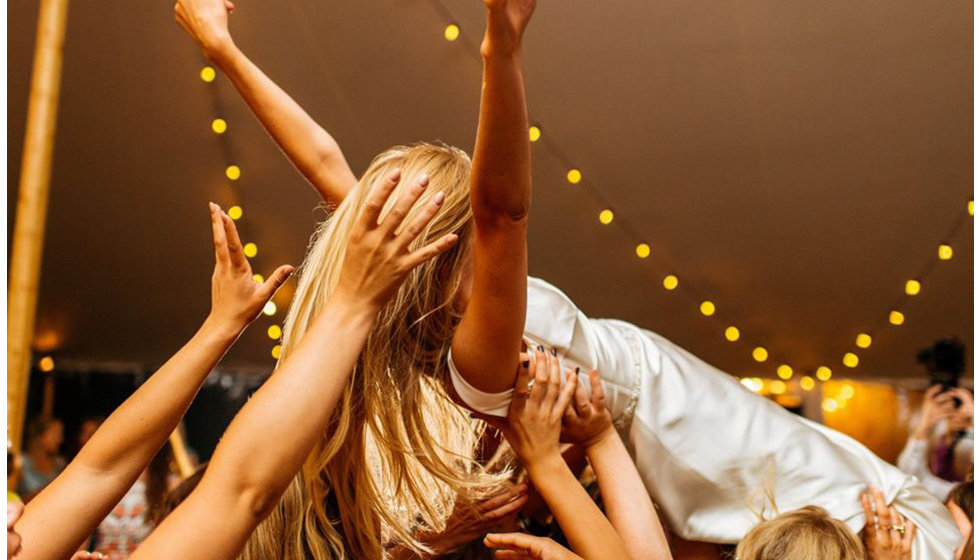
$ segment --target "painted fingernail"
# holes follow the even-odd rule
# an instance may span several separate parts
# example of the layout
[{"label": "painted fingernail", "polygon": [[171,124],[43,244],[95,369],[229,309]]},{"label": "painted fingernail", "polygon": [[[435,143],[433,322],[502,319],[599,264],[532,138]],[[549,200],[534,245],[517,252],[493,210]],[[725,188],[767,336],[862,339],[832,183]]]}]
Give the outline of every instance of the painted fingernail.
[{"label": "painted fingernail", "polygon": [[528,369],[530,364],[530,360],[526,360],[522,362],[522,365],[524,369]]},{"label": "painted fingernail", "polygon": [[428,184],[429,178],[427,174],[428,173],[423,173],[420,177],[418,181],[420,185],[424,187]]},{"label": "painted fingernail", "polygon": [[552,356],[556,356],[557,354],[556,350],[553,348],[552,347],[551,352]]},{"label": "painted fingernail", "polygon": [[539,352],[543,352],[544,350],[543,346],[538,344],[537,349]]},{"label": "painted fingernail", "polygon": [[575,370],[575,374],[577,375],[580,374],[581,370],[580,367],[576,366]]},{"label": "painted fingernail", "polygon": [[433,203],[437,206],[441,206],[444,201],[445,196],[444,192],[440,191],[433,196]]}]

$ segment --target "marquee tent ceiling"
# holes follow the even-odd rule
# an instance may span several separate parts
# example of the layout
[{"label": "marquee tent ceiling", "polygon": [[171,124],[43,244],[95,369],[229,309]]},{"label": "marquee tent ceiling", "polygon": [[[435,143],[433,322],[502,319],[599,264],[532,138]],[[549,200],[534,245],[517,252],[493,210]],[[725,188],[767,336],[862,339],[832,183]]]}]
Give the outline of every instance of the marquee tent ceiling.
[{"label": "marquee tent ceiling", "polygon": [[[542,141],[533,147],[535,192],[530,236],[531,272],[561,286],[589,315],[622,318],[657,331],[734,375],[771,375],[782,361],[801,370],[824,364],[853,377],[916,377],[915,352],[936,338],[953,334],[972,340],[973,218],[951,240],[956,256],[938,265],[906,309],[906,325],[888,328],[884,318],[905,284],[930,257],[972,194],[972,2],[762,0],[712,1],[541,0],[526,42],[526,73],[531,117],[611,205],[618,222],[602,227],[597,204],[585,188],[564,181],[566,166]],[[211,263],[206,203],[242,201],[243,235],[259,244],[258,271],[266,274],[283,261],[298,264],[318,218],[316,195],[291,168],[222,77],[209,87],[197,77],[203,60],[173,20],[170,2],[73,2],[69,23],[40,303],[38,345],[60,360],[157,365],[178,347],[207,312]],[[446,13],[461,26],[464,37],[452,44],[443,39],[446,16],[425,0],[240,2],[232,30],[242,48],[338,138],[358,173],[378,151],[394,144],[437,139],[472,149],[481,69],[471,50],[483,30],[482,4],[477,0],[445,0]],[[15,0],[8,4],[8,234],[16,195],[37,3]],[[267,369],[273,364],[263,316],[225,360],[229,367]],[[701,317],[695,299],[659,287],[665,273],[674,273],[718,304],[715,318]],[[222,176],[226,158],[209,122],[223,115],[242,178],[231,186]],[[858,332],[875,328],[875,343],[852,372],[839,363]],[[614,225],[626,221],[654,248],[649,260],[634,256],[635,240]],[[773,357],[760,366],[749,355],[755,344],[767,346]],[[743,341],[727,343],[721,332],[731,322],[741,329]],[[217,86],[223,106],[218,116],[210,94]]]}]

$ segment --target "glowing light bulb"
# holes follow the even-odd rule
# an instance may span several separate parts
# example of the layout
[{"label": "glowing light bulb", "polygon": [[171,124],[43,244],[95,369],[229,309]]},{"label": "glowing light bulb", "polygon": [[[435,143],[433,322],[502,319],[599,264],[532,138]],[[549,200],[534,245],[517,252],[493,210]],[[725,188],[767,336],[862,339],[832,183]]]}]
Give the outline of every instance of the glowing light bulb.
[{"label": "glowing light bulb", "polygon": [[212,122],[211,127],[213,131],[217,134],[223,134],[227,129],[227,122],[223,119],[219,118],[215,118]]},{"label": "glowing light bulb", "polygon": [[769,388],[770,392],[775,395],[783,395],[786,391],[786,386],[785,382],[779,380],[775,380],[770,383]]},{"label": "glowing light bulb", "polygon": [[858,347],[864,349],[869,348],[872,344],[873,341],[871,335],[864,333],[860,333],[857,337],[855,342]]},{"label": "glowing light bulb", "polygon": [[236,205],[229,208],[227,212],[228,215],[231,219],[236,220],[240,219],[243,215],[243,210],[240,206]]},{"label": "glowing light bulb", "polygon": [[906,282],[905,287],[905,293],[910,296],[914,296],[920,293],[921,289],[921,284],[918,280],[911,279]]},{"label": "glowing light bulb", "polygon": [[725,329],[725,334],[724,332],[725,337],[728,341],[733,342],[737,341],[740,337],[740,332],[738,328],[734,326],[730,326]]},{"label": "glowing light bulb", "polygon": [[812,377],[808,376],[803,376],[800,381],[800,387],[805,391],[811,391],[815,386],[815,381]]},{"label": "glowing light bulb", "polygon": [[700,311],[703,315],[708,316],[715,314],[716,308],[712,301],[703,301],[700,306]]},{"label": "glowing light bulb", "polygon": [[243,246],[243,251],[246,257],[251,258],[255,257],[258,252],[258,248],[255,243],[249,242]]},{"label": "glowing light bulb", "polygon": [[608,225],[613,221],[614,217],[614,213],[609,209],[605,209],[600,212],[599,217],[599,221],[604,225]]},{"label": "glowing light bulb", "polygon": [[270,339],[277,340],[281,338],[282,332],[281,328],[277,325],[272,325],[267,329],[267,334]]},{"label": "glowing light bulb", "polygon": [[226,177],[230,180],[234,181],[239,179],[241,175],[241,169],[236,165],[228,165],[225,171]]},{"label": "glowing light bulb", "polygon": [[817,369],[815,374],[818,380],[823,381],[828,381],[832,376],[832,372],[830,368],[825,366],[821,366],[817,368]]},{"label": "glowing light bulb", "polygon": [[533,125],[529,127],[529,140],[532,142],[537,142],[541,137],[542,133],[540,127]]},{"label": "glowing light bulb", "polygon": [[777,367],[777,376],[784,380],[788,380],[792,378],[794,371],[789,365],[783,364]]},{"label": "glowing light bulb", "polygon": [[636,246],[635,252],[637,256],[642,259],[648,258],[651,253],[651,249],[649,245],[645,243],[641,243]]},{"label": "glowing light bulb", "polygon": [[823,410],[827,412],[833,412],[837,410],[839,406],[835,400],[830,398],[825,398],[822,405]]},{"label": "glowing light bulb", "polygon": [[569,183],[574,184],[578,184],[582,179],[582,172],[576,168],[572,168],[567,171],[566,178]]},{"label": "glowing light bulb", "polygon": [[207,83],[213,82],[216,76],[216,72],[214,68],[210,66],[206,66],[200,71],[200,76],[203,81]]},{"label": "glowing light bulb", "polygon": [[271,349],[271,354],[273,358],[278,360],[281,354],[281,345],[276,344],[278,345],[273,346],[272,351]]},{"label": "glowing light bulb", "polygon": [[839,397],[843,399],[850,399],[854,396],[855,392],[854,387],[850,384],[846,382],[841,388]]},{"label": "glowing light bulb", "polygon": [[889,315],[889,322],[894,325],[898,326],[903,324],[905,320],[904,314],[896,310],[892,310]]},{"label": "glowing light bulb", "polygon": [[256,283],[260,284],[264,283],[264,277],[260,274],[253,274],[253,279]]},{"label": "glowing light bulb", "polygon": [[859,363],[859,357],[855,354],[851,352],[847,352],[843,357],[842,361],[844,365],[851,368],[855,368]]},{"label": "glowing light bulb", "polygon": [[755,361],[760,362],[765,362],[768,358],[768,351],[763,347],[756,347],[752,352],[752,356]]},{"label": "glowing light bulb", "polygon": [[970,199],[972,200],[969,200],[967,206],[967,210],[969,215],[972,216],[974,215],[974,200]]},{"label": "glowing light bulb", "polygon": [[444,32],[444,36],[447,41],[453,42],[459,37],[460,33],[460,29],[457,24],[451,23],[446,26]]},{"label": "glowing light bulb", "polygon": [[679,284],[679,279],[674,275],[666,275],[663,280],[663,286],[666,290],[671,291],[677,288]]},{"label": "glowing light bulb", "polygon": [[263,313],[268,316],[274,315],[277,311],[277,305],[272,301],[268,301],[263,308]]},{"label": "glowing light bulb", "polygon": [[44,356],[39,362],[39,369],[43,372],[49,372],[53,371],[55,364],[53,358],[49,356]]},{"label": "glowing light bulb", "polygon": [[950,260],[953,255],[953,249],[950,245],[946,244],[941,244],[938,249],[938,253],[939,259],[944,260]]}]

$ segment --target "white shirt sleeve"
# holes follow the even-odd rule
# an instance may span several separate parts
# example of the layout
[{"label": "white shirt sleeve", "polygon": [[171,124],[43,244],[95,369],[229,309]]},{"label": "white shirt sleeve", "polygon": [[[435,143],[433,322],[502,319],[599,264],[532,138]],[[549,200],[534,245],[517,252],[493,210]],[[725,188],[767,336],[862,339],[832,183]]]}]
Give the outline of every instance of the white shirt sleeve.
[{"label": "white shirt sleeve", "polygon": [[451,350],[448,356],[448,365],[451,381],[459,398],[475,411],[494,416],[506,417],[508,412],[510,403],[513,397],[514,390],[510,389],[500,393],[490,393],[484,392],[474,387],[467,382],[460,373],[454,363]]},{"label": "white shirt sleeve", "polygon": [[905,447],[899,456],[897,462],[899,469],[916,477],[931,495],[941,500],[945,500],[955,483],[944,480],[932,474],[928,467],[928,441],[910,437]]}]

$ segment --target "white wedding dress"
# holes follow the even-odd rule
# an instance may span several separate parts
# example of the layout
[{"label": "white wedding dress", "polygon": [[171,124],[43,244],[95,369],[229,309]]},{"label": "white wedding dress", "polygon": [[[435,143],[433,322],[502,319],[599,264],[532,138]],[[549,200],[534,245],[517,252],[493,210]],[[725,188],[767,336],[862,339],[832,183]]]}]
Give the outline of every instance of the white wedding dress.
[{"label": "white wedding dress", "polygon": [[[871,485],[881,488],[889,502],[918,526],[913,557],[920,560],[951,560],[961,538],[947,509],[910,476],[882,460],[853,438],[795,415],[742,387],[736,380],[656,334],[619,320],[589,319],[559,290],[539,279],[529,278],[525,337],[528,343],[554,349],[565,365],[600,371],[608,406],[652,497],[672,531],[689,540],[723,543],[737,543],[758,521],[765,492],[771,490],[778,512],[788,512],[806,505],[819,505],[859,533],[866,520],[858,497]],[[456,370],[450,354],[449,363],[455,391],[473,410],[505,417],[512,392],[488,394],[471,387]],[[774,515],[768,506],[765,517]]]}]

